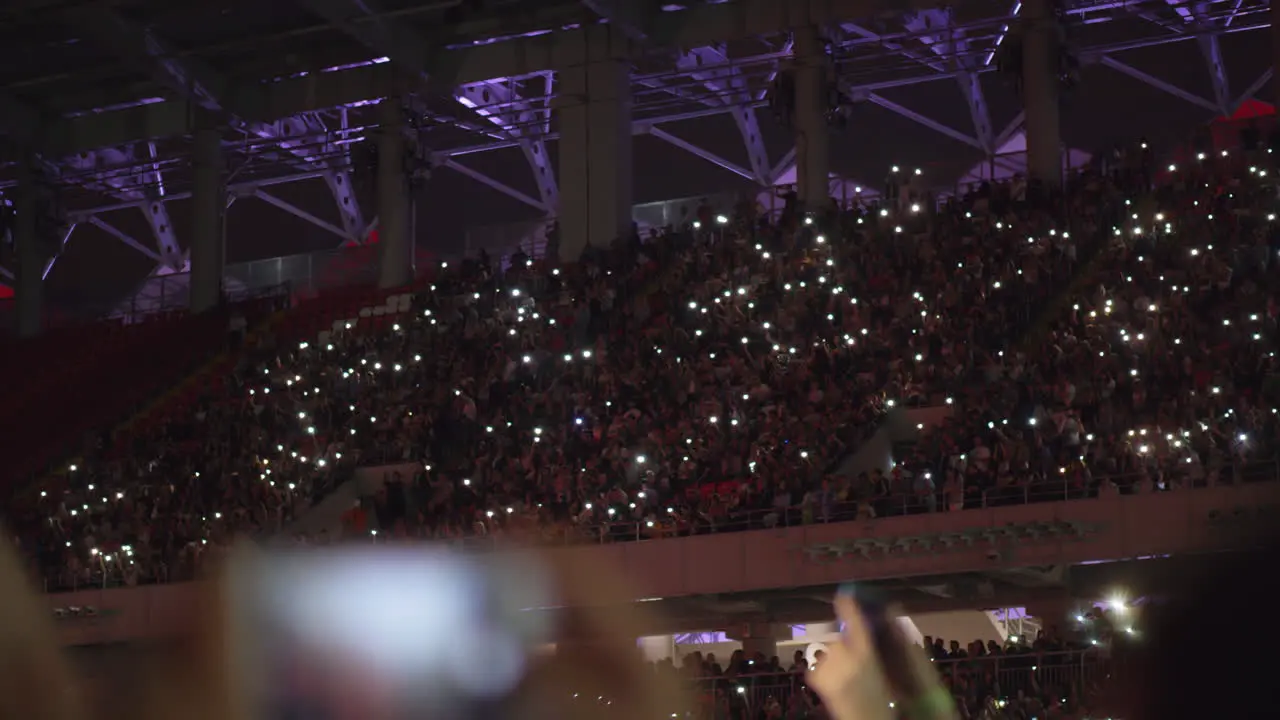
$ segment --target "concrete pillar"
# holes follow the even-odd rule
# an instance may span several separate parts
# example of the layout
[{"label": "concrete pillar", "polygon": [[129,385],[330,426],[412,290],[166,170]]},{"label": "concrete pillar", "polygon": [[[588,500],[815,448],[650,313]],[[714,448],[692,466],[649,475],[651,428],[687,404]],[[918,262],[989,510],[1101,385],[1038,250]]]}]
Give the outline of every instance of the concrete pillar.
[{"label": "concrete pillar", "polygon": [[771,637],[742,638],[742,648],[746,657],[749,661],[754,660],[757,653],[761,655],[767,660],[777,655],[777,640]]},{"label": "concrete pillar", "polygon": [[378,167],[377,183],[378,199],[379,285],[383,288],[395,288],[410,284],[414,276],[414,239],[412,235],[412,219],[410,194],[406,164],[406,142],[404,134],[405,117],[400,97],[388,97],[379,104],[379,128],[377,137]]},{"label": "concrete pillar", "polygon": [[828,105],[826,58],[822,42],[816,27],[805,27],[795,30],[795,99],[794,122],[796,136],[797,184],[797,196],[803,209],[816,213],[826,207],[829,197],[830,160],[829,155],[829,128],[826,117]]},{"label": "concrete pillar", "polygon": [[1026,615],[1040,621],[1042,628],[1054,625],[1061,625],[1072,620],[1079,611],[1083,604],[1075,601],[1069,597],[1064,596],[1059,598],[1046,598],[1027,605],[1025,609]]},{"label": "concrete pillar", "polygon": [[45,256],[39,236],[39,190],[36,186],[38,173],[31,165],[19,162],[18,167],[18,184],[13,200],[15,213],[12,234],[17,257],[15,280],[16,332],[21,337],[32,337],[42,332],[44,309],[43,270]]},{"label": "concrete pillar", "polygon": [[225,263],[225,230],[226,193],[221,132],[214,128],[200,128],[194,134],[193,169],[194,174],[191,204],[189,308],[194,313],[209,311],[219,306],[222,298]]},{"label": "concrete pillar", "polygon": [[633,182],[630,76],[630,62],[619,55],[626,42],[615,35],[620,31],[613,25],[595,25],[562,39],[552,51],[562,59],[565,68],[559,72],[557,113],[559,123],[560,261],[575,262],[587,246],[606,247],[615,240],[628,235],[632,226]]},{"label": "concrete pillar", "polygon": [[748,660],[753,659],[756,653],[760,653],[767,660],[777,655],[777,644],[780,639],[788,640],[792,639],[792,631],[791,626],[759,621],[749,620],[735,625],[726,630],[726,637],[739,641]]},{"label": "concrete pillar", "polygon": [[1048,186],[1058,186],[1062,183],[1063,168],[1062,164],[1058,69],[1059,31],[1052,7],[1052,0],[1027,0],[1024,5],[1023,84],[1028,175]]}]

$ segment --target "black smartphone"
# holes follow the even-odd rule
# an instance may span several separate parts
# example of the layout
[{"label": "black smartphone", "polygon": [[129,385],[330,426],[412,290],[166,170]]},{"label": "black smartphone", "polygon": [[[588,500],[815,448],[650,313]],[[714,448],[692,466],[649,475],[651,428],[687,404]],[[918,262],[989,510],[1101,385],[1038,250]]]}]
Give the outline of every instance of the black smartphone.
[{"label": "black smartphone", "polygon": [[841,588],[841,592],[849,594],[856,602],[871,633],[874,650],[879,658],[887,680],[896,697],[903,703],[922,695],[928,690],[923,684],[925,679],[920,676],[909,653],[919,652],[903,633],[888,601],[883,594],[867,586],[849,585]]}]

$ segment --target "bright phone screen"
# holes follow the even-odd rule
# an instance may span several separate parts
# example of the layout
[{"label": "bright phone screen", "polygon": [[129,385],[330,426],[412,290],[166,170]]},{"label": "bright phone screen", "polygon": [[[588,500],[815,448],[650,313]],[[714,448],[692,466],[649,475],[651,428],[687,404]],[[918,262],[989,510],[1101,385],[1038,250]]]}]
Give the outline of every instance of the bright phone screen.
[{"label": "bright phone screen", "polygon": [[232,588],[238,652],[232,655],[256,720],[395,720],[422,717],[458,719],[502,715],[503,701],[520,684],[533,649],[553,638],[547,613],[550,591],[546,576],[530,557],[473,557],[422,547],[274,553],[247,560],[234,568]]}]

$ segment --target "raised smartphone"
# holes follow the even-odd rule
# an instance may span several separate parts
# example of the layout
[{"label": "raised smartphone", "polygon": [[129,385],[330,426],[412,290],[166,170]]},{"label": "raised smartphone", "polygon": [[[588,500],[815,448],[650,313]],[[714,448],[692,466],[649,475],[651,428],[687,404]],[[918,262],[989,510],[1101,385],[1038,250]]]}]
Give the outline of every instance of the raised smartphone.
[{"label": "raised smartphone", "polygon": [[860,585],[849,585],[841,588],[841,592],[850,594],[856,602],[871,633],[873,646],[880,660],[886,679],[898,698],[904,700],[921,696],[928,689],[922,686],[923,681],[909,653],[920,651],[904,635],[886,599],[872,588]]},{"label": "raised smartphone", "polygon": [[232,562],[229,588],[232,674],[251,720],[397,720],[430,716],[434,720],[463,720],[510,716],[507,699],[520,684],[533,654],[554,638],[550,608],[554,601],[551,581],[535,558],[519,555],[471,556],[423,546],[394,548],[374,547],[318,551],[275,551],[247,555]]}]

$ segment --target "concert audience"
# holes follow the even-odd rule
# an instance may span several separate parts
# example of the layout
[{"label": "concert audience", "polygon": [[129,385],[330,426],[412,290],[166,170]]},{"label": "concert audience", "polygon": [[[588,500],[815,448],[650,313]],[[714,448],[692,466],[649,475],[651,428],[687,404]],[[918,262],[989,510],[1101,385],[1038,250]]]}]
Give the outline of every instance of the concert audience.
[{"label": "concert audience", "polygon": [[1278,285],[1275,185],[1260,171],[1235,172],[1235,163],[1205,163],[1170,170],[1164,185],[1127,203],[1126,214],[1115,224],[1111,246],[1098,258],[1097,269],[1081,282],[1033,346],[984,364],[985,380],[964,397],[954,422],[922,443],[904,470],[938,477],[949,508],[1023,501],[1030,495],[1055,498],[1153,491],[1247,481],[1274,470],[1278,438],[1276,334]]},{"label": "concert audience", "polygon": [[[1023,720],[1038,717],[1085,717],[1105,678],[1108,664],[1106,654],[1093,644],[1063,641],[1051,631],[1039,633],[1034,641],[1012,635],[1005,643],[976,640],[964,647],[952,640],[948,651],[945,639],[925,638],[926,650],[938,648],[930,653],[963,718],[1005,718]],[[690,717],[807,720],[825,717],[819,699],[804,683],[808,663],[803,650],[797,650],[789,661],[757,654],[751,658],[738,649],[722,663],[714,654],[695,651],[681,657],[678,664],[665,660],[653,663],[654,672],[686,677],[695,686],[694,703]]]},{"label": "concert audience", "polygon": [[[402,313],[358,320],[320,337],[248,339],[227,392],[204,397],[197,408],[86,458],[40,487],[14,526],[52,589],[103,582],[151,582],[188,577],[205,554],[241,534],[276,536],[360,466],[396,462],[422,468],[410,477],[392,477],[375,502],[348,517],[361,535],[450,539],[502,534],[534,541],[622,540],[784,522],[803,522],[1249,480],[1248,461],[1267,457],[1277,435],[1274,395],[1277,236],[1270,221],[1276,195],[1270,177],[1212,159],[1151,181],[1147,172],[1082,172],[1056,197],[1029,195],[1017,184],[987,184],[949,202],[862,206],[817,218],[713,217],[586,251],[580,262],[560,267],[516,255],[505,268],[484,257],[443,268]],[[951,404],[953,420],[925,437],[891,471],[852,475],[841,464],[887,413],[904,406]]]}]

